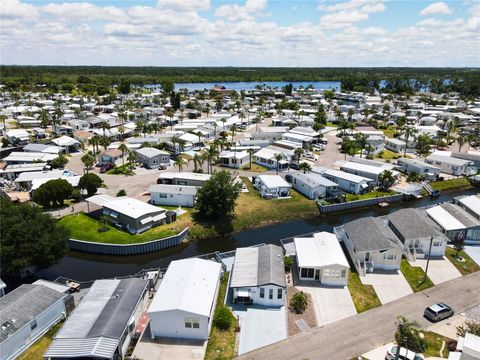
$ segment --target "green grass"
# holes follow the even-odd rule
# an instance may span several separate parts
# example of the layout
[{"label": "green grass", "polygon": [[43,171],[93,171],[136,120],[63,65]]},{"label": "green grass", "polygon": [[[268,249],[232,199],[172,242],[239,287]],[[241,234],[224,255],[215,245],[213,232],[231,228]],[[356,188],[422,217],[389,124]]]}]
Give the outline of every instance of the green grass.
[{"label": "green grass", "polygon": [[385,136],[387,136],[389,138],[393,138],[395,133],[396,133],[396,130],[394,129],[389,128],[387,129],[383,129],[382,131],[384,132]]},{"label": "green grass", "polygon": [[187,214],[185,214],[177,218],[177,222],[161,225],[140,234],[132,235],[124,231],[118,229],[110,225],[105,226],[109,229],[104,232],[99,232],[100,222],[82,213],[80,213],[66,216],[59,220],[59,223],[65,226],[70,232],[70,237],[74,239],[101,243],[128,244],[140,243],[175,235],[182,231],[186,226],[185,222],[182,218]]},{"label": "green grass", "polygon": [[[426,331],[419,331],[424,335],[425,347],[425,351],[424,355],[427,357],[437,357],[448,358],[449,354],[448,343],[451,339],[435,333]],[[442,353],[440,353],[442,346],[443,342],[446,342]]]},{"label": "green grass", "polygon": [[242,170],[261,173],[268,171],[269,169],[261,165],[260,165],[253,163],[251,165],[247,165],[243,167],[242,166]]},{"label": "green grass", "polygon": [[107,174],[112,175],[132,175],[136,174],[130,169],[129,170],[129,165],[127,162],[126,164],[118,167],[116,167],[108,171]]},{"label": "green grass", "polygon": [[380,158],[386,160],[392,160],[397,159],[402,157],[402,155],[389,150],[383,150],[374,156],[376,157],[374,158]]},{"label": "green grass", "polygon": [[468,254],[464,251],[460,251],[459,254],[465,261],[463,262],[457,260],[455,256],[457,252],[452,248],[447,246],[445,254],[446,256],[453,264],[459,271],[462,275],[466,275],[480,270],[480,266],[472,260]]},{"label": "green grass", "polygon": [[424,283],[423,281],[425,273],[422,268],[418,267],[411,266],[407,260],[403,258],[401,261],[401,265],[400,269],[413,291],[416,292],[424,290],[434,286],[433,282],[427,277]]},{"label": "green grass", "polygon": [[55,335],[63,324],[63,321],[61,321],[55,325],[37,341],[26,350],[17,360],[43,360],[43,356],[47,349],[53,341],[54,334]]},{"label": "green grass", "polygon": [[462,177],[460,178],[453,179],[447,180],[434,182],[430,183],[430,184],[434,190],[439,190],[441,191],[451,189],[455,189],[459,190],[473,187],[470,183],[467,178]]},{"label": "green grass", "polygon": [[358,195],[354,194],[347,194],[346,198],[347,202],[349,201],[362,200],[386,196],[398,194],[394,191],[373,191],[367,193]]},{"label": "green grass", "polygon": [[327,122],[327,126],[326,124],[327,127],[332,127],[337,128],[338,126],[339,125],[331,122]]},{"label": "green grass", "polygon": [[349,275],[348,286],[352,299],[356,309],[357,313],[360,313],[371,309],[382,305],[372,285],[365,285],[362,283],[358,274],[355,270],[351,270]]},{"label": "green grass", "polygon": [[[214,326],[212,326],[204,360],[215,360],[232,359],[235,355],[236,331],[236,323],[227,331],[222,331]],[[216,304],[216,308],[224,304],[224,302],[227,290],[228,277],[229,273],[225,272],[222,279]]]}]

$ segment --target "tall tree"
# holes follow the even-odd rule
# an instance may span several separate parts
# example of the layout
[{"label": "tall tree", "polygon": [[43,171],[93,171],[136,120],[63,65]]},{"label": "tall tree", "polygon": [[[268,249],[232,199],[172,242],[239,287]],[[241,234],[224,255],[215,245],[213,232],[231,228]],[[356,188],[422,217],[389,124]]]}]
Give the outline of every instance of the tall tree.
[{"label": "tall tree", "polygon": [[78,188],[87,191],[88,196],[92,196],[95,194],[102,184],[102,179],[97,175],[93,173],[87,173],[81,177],[78,184]]},{"label": "tall tree", "polygon": [[419,334],[418,324],[409,320],[403,316],[399,316],[397,319],[397,328],[395,334],[395,339],[398,345],[418,353],[423,353],[425,350],[425,342]]},{"label": "tall tree", "polygon": [[286,156],[282,153],[275,153],[274,156],[273,156],[276,162],[276,174],[278,174],[280,165],[280,161],[284,159],[285,157]]},{"label": "tall tree", "polygon": [[81,161],[83,162],[84,166],[84,172],[85,170],[88,175],[90,169],[94,166],[95,162],[95,158],[89,150],[88,152],[81,157]]},{"label": "tall tree", "polygon": [[406,157],[406,152],[409,145],[408,141],[415,136],[418,132],[418,130],[414,127],[410,126],[406,126],[403,133],[405,138],[405,142],[406,144],[404,150],[404,157]]}]

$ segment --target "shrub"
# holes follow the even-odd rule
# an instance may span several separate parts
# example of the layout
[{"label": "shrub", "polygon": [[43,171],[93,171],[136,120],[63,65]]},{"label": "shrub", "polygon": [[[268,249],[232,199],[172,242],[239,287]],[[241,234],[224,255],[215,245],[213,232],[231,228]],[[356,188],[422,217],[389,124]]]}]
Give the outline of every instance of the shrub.
[{"label": "shrub", "polygon": [[50,165],[53,169],[57,169],[62,168],[68,163],[68,159],[63,155],[60,155],[60,156],[52,160]]},{"label": "shrub", "polygon": [[232,325],[234,324],[235,320],[235,318],[230,309],[226,306],[222,304],[216,310],[214,316],[214,325],[219,329],[223,331],[225,331],[229,330]]},{"label": "shrub", "polygon": [[126,191],[123,189],[121,189],[117,192],[116,197],[120,197],[125,196],[127,195]]},{"label": "shrub", "polygon": [[308,302],[306,295],[302,292],[297,292],[299,293],[294,294],[290,302],[290,308],[299,314],[304,312],[307,308]]},{"label": "shrub", "polygon": [[290,271],[293,261],[292,258],[288,256],[284,256],[284,261],[285,271],[288,272]]}]

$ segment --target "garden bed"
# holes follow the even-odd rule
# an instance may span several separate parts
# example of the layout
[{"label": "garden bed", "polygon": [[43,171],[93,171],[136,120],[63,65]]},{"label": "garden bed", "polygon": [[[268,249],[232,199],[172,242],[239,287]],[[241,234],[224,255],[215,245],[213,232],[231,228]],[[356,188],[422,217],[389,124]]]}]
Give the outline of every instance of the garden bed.
[{"label": "garden bed", "polygon": [[307,308],[303,313],[299,314],[289,309],[289,304],[292,297],[297,293],[301,291],[296,288],[292,286],[287,286],[287,301],[286,306],[288,325],[287,323],[288,335],[289,336],[302,332],[297,325],[295,321],[303,319],[311,329],[317,326],[315,311],[311,295],[305,292],[303,293],[306,295],[308,303]]}]

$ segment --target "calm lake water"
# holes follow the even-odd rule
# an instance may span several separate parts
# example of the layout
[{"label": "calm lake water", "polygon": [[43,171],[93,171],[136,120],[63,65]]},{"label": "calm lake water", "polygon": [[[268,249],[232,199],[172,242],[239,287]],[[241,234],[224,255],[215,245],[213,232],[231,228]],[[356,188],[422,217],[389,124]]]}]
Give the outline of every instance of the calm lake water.
[{"label": "calm lake water", "polygon": [[[213,82],[199,83],[175,83],[175,89],[177,90],[185,88],[189,91],[202,90],[206,89],[208,90],[212,89],[216,85],[222,85],[229,89],[238,91],[243,90],[255,90],[257,85],[264,85],[273,88],[281,88],[290,83],[297,88],[301,86],[306,87],[311,85],[318,90],[329,90],[334,89],[339,92],[341,82],[335,81],[300,82],[294,82],[296,81],[288,82],[282,81],[278,82],[270,81],[266,82],[231,82],[217,83]],[[158,84],[145,85],[146,88],[155,89],[161,86]]]},{"label": "calm lake water", "polygon": [[364,216],[380,216],[403,207],[421,207],[451,200],[454,196],[474,194],[479,190],[469,190],[467,191],[444,194],[434,199],[426,198],[410,202],[393,204],[387,208],[374,207],[365,209],[322,216],[319,214],[316,218],[309,220],[299,220],[248,230],[222,237],[218,237],[189,242],[176,247],[153,253],[127,257],[96,255],[77,252],[69,252],[59,263],[39,272],[38,276],[50,279],[54,279],[61,276],[82,281],[133,274],[145,268],[166,267],[173,260],[204,254],[216,251],[228,251],[240,247],[244,247],[262,243],[268,243],[279,244],[280,239],[317,231],[333,231],[333,227]]}]

